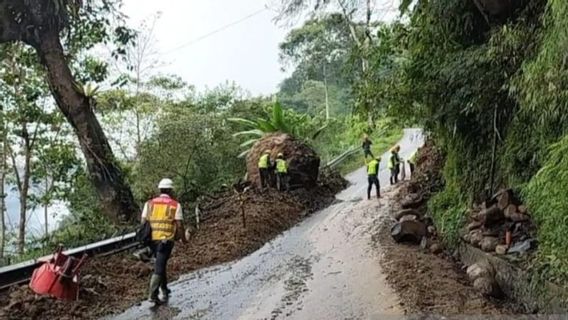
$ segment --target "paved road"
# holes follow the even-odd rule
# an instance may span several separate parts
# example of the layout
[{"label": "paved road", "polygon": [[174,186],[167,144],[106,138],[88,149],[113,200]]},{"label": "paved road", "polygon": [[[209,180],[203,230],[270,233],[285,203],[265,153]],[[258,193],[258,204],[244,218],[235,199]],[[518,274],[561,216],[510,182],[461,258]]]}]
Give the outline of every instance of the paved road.
[{"label": "paved road", "polygon": [[[337,203],[311,216],[295,227],[284,233],[251,255],[235,262],[195,272],[183,277],[171,285],[172,293],[169,305],[152,310],[147,302],[129,310],[113,319],[324,319],[382,319],[387,315],[401,315],[396,297],[386,283],[380,267],[378,255],[371,245],[371,233],[386,210],[382,210],[389,200],[363,200],[366,195],[366,170],[362,168],[346,177],[351,183],[350,187],[337,195]],[[420,129],[407,129],[401,143],[401,156],[405,158],[423,142]],[[386,169],[387,154],[381,163],[380,182],[383,187],[388,185],[389,174]]]}]

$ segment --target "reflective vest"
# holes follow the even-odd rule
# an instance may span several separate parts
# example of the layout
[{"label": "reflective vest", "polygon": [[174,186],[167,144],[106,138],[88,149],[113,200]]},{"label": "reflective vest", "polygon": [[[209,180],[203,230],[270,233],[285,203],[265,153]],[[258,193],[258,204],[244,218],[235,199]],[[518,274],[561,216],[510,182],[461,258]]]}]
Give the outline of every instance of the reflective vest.
[{"label": "reflective vest", "polygon": [[396,157],[396,153],[391,153],[391,155],[389,159],[388,166],[389,169],[394,169],[396,165],[398,165]]},{"label": "reflective vest", "polygon": [[413,152],[408,161],[408,162],[412,164],[416,164],[416,161],[417,153],[415,150],[414,154]]},{"label": "reflective vest", "polygon": [[260,158],[258,163],[258,167],[261,169],[268,169],[269,165],[269,154],[263,154]]},{"label": "reflective vest", "polygon": [[175,224],[175,216],[178,206],[178,202],[168,197],[158,197],[148,201],[148,213],[147,220],[149,221],[152,231],[152,240],[174,240],[176,231]]},{"label": "reflective vest", "polygon": [[367,172],[369,176],[376,176],[377,174],[377,168],[379,164],[379,161],[375,159],[373,159],[368,163]]},{"label": "reflective vest", "polygon": [[279,173],[287,173],[288,171],[288,166],[286,161],[282,159],[277,159],[276,162],[276,171]]}]

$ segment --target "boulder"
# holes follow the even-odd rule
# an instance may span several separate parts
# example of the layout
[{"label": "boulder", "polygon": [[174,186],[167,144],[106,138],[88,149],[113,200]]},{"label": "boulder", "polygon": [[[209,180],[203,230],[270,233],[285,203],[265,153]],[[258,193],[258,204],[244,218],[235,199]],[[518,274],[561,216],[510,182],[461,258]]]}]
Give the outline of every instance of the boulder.
[{"label": "boulder", "polygon": [[443,248],[440,244],[436,243],[433,243],[430,247],[430,252],[437,255],[443,252]]},{"label": "boulder", "polygon": [[494,237],[484,237],[480,243],[480,246],[483,251],[488,252],[495,252],[496,247],[500,244],[500,242],[498,238]]},{"label": "boulder", "polygon": [[401,210],[395,215],[395,219],[398,220],[399,220],[403,217],[408,215],[412,215],[416,217],[418,220],[421,216],[421,215],[417,210],[411,209],[403,209],[405,210]]},{"label": "boulder", "polygon": [[482,231],[478,229],[471,231],[469,235],[470,242],[473,246],[478,247],[479,247],[481,242],[483,239]]},{"label": "boulder", "polygon": [[524,205],[519,205],[518,208],[518,212],[522,214],[526,214],[524,215],[528,214],[528,210],[526,206]]},{"label": "boulder", "polygon": [[530,219],[528,215],[523,214],[519,213],[515,213],[511,215],[510,214],[509,219],[510,219],[515,222],[524,222],[529,220]]},{"label": "boulder", "polygon": [[427,235],[427,228],[425,224],[421,222],[416,220],[410,221],[404,221],[396,223],[391,229],[391,235],[396,242],[412,242],[418,244],[421,242],[422,238]]},{"label": "boulder", "polygon": [[496,298],[500,296],[501,291],[498,286],[496,282],[493,278],[487,277],[481,277],[477,279],[476,279],[473,284],[474,288],[478,291],[483,295],[487,297],[492,297]]},{"label": "boulder", "polygon": [[258,162],[260,157],[265,150],[271,150],[270,158],[273,163],[279,153],[283,153],[288,163],[289,179],[290,186],[298,185],[304,187],[312,187],[316,185],[318,178],[320,163],[320,158],[313,149],[303,142],[287,134],[281,133],[273,133],[265,136],[255,143],[251,149],[246,160],[248,181],[256,185],[260,185],[260,179],[258,167]]},{"label": "boulder", "polygon": [[498,245],[495,250],[496,254],[501,255],[505,255],[507,253],[508,247],[507,245]]},{"label": "boulder", "polygon": [[468,223],[467,229],[468,231],[472,231],[472,230],[480,228],[480,227],[484,224],[478,221],[474,221],[469,224]]},{"label": "boulder", "polygon": [[424,203],[424,198],[419,194],[413,193],[415,194],[410,194],[408,195],[402,200],[401,205],[402,209],[416,209],[423,205]]},{"label": "boulder", "polygon": [[469,278],[472,282],[479,278],[485,277],[488,278],[493,278],[495,274],[493,267],[486,261],[481,261],[472,265],[467,268],[466,272]]},{"label": "boulder", "polygon": [[406,215],[402,217],[399,220],[399,222],[410,221],[417,220],[417,217],[414,215]]}]

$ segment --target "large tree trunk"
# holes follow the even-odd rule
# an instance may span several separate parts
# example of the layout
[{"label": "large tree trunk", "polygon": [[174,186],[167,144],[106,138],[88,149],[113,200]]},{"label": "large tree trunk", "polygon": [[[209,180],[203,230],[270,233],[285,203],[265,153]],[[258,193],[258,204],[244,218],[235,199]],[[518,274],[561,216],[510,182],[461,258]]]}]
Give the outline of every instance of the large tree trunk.
[{"label": "large tree trunk", "polygon": [[127,221],[133,219],[138,209],[130,189],[126,184],[123,173],[117,165],[110,146],[106,137],[92,109],[88,98],[76,88],[74,80],[66,61],[63,48],[60,42],[58,31],[48,30],[41,34],[41,39],[36,48],[43,64],[47,67],[47,78],[54,97],[60,109],[74,129],[87,163],[91,179],[99,195],[104,213],[116,221]]},{"label": "large tree trunk", "polygon": [[[6,145],[7,141],[5,128],[4,123],[4,119],[0,119],[1,123],[1,130],[2,136],[0,137],[2,145],[0,149],[0,229],[0,258],[3,258],[5,249],[5,237],[6,233],[5,226],[6,226],[5,219],[5,214],[6,210],[5,199],[6,196],[4,187],[7,168],[7,157],[6,155],[8,151]],[[1,108],[0,112],[2,112]]]}]

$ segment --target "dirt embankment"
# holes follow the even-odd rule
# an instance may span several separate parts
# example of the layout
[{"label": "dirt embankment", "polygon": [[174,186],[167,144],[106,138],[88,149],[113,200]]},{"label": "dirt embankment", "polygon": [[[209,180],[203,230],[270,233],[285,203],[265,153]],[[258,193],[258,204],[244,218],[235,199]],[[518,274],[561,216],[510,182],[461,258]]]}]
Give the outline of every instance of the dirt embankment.
[{"label": "dirt embankment", "polygon": [[[288,193],[281,193],[271,190],[261,194],[253,190],[244,193],[244,206],[246,217],[246,228],[243,227],[240,203],[238,195],[230,193],[219,195],[202,206],[204,219],[189,244],[177,243],[168,268],[170,281],[194,270],[234,260],[249,254],[256,250],[283,231],[293,226],[308,214],[328,205],[334,200],[334,195],[346,186],[346,181],[337,174],[323,174],[317,187],[309,190],[295,190]],[[0,293],[0,301],[4,301],[4,305],[0,310],[0,319],[95,319],[105,315],[117,313],[145,299],[149,276],[152,271],[152,265],[136,261],[130,253],[89,260],[83,271],[80,298],[78,302],[68,303],[34,295],[25,285]]]},{"label": "dirt embankment", "polygon": [[[425,201],[443,187],[443,179],[441,173],[443,163],[443,155],[428,141],[421,151],[417,168],[412,181],[404,183],[394,191],[394,199],[391,211],[393,217],[392,222],[384,223],[374,238],[380,249],[382,256],[382,267],[387,276],[387,280],[399,295],[402,308],[409,314],[416,315],[416,319],[428,319],[428,315],[490,315],[511,314],[510,309],[501,302],[490,300],[482,295],[473,287],[461,265],[447,252],[443,250],[436,250],[436,254],[415,244],[396,243],[391,236],[390,228],[396,222],[394,218],[401,209],[400,202],[410,194],[420,192]],[[429,242],[437,242],[435,230],[430,229]],[[415,210],[423,214],[427,213],[426,202]]]}]

